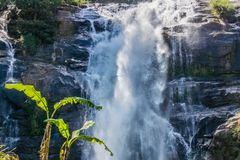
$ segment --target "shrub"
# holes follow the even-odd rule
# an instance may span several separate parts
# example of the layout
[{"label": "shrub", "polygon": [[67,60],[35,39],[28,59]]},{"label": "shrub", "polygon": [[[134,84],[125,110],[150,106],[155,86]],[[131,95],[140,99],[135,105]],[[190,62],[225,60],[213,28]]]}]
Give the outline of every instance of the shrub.
[{"label": "shrub", "polygon": [[27,53],[33,53],[37,50],[36,49],[38,43],[36,37],[34,36],[30,33],[23,36],[23,44],[24,48]]},{"label": "shrub", "polygon": [[228,0],[211,0],[210,3],[211,10],[213,14],[219,16],[221,18],[227,19],[228,18],[234,15],[235,11],[235,8],[233,4],[230,4],[232,3]]},{"label": "shrub", "polygon": [[[18,10],[12,11],[10,23],[8,25],[10,36],[22,40],[21,37],[23,36],[22,48],[23,48],[25,52],[33,54],[39,45],[47,44],[51,44],[54,42],[58,28],[58,23],[56,15],[58,6],[62,5],[62,0],[15,0],[14,2]],[[0,0],[0,7],[8,4],[13,3],[8,0]],[[28,40],[30,38],[35,43],[30,44],[24,40]]]},{"label": "shrub", "polygon": [[[38,46],[46,44],[52,44],[55,40],[58,29],[57,12],[58,7],[64,3],[66,3],[74,5],[78,5],[83,4],[87,2],[87,0],[14,0],[16,1],[10,0],[0,0],[0,11],[6,8],[7,4],[15,3],[18,10],[12,11],[10,24],[9,22],[8,26],[9,30],[9,35],[14,38],[19,39],[23,36],[24,40],[21,47],[27,53],[33,54],[37,50],[32,47],[38,48]],[[34,45],[29,45],[29,43],[25,41],[26,39],[26,35],[28,40],[30,38],[34,41]]]},{"label": "shrub", "polygon": [[73,5],[79,5],[84,4],[88,2],[88,0],[65,0],[65,4],[66,3]]}]

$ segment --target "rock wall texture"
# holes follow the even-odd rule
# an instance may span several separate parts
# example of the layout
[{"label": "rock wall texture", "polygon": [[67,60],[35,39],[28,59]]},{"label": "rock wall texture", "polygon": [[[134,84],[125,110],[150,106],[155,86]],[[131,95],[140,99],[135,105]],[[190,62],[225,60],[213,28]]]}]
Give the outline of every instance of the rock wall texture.
[{"label": "rock wall texture", "polygon": [[[174,26],[174,30],[170,32],[170,28],[165,28],[166,39],[172,52],[169,62],[169,80],[166,95],[168,101],[167,106],[170,111],[170,120],[176,131],[182,134],[188,143],[191,144],[192,152],[192,156],[197,160],[232,160],[239,159],[239,136],[236,136],[239,131],[239,114],[232,118],[240,109],[239,99],[240,91],[240,24],[238,21],[238,14],[229,22],[220,20],[214,16],[211,15],[207,0],[198,0],[198,4],[195,8],[195,13],[188,21],[187,26],[181,25]],[[80,75],[86,71],[89,57],[89,48],[93,42],[89,33],[91,30],[91,22],[86,19],[80,19],[74,16],[73,10],[75,11],[80,9],[68,7],[60,8],[58,17],[60,24],[58,39],[53,45],[39,47],[34,55],[25,55],[16,47],[16,55],[17,60],[14,67],[14,77],[26,84],[32,84],[41,91],[46,98],[51,105],[67,96],[77,96],[88,97],[87,87]],[[6,54],[6,45],[0,41],[0,82],[1,86],[0,93],[0,127],[1,141],[16,147],[16,151],[23,160],[34,160],[38,159],[38,149],[41,141],[44,123],[40,123],[45,117],[41,111],[35,109],[33,104],[26,103],[26,99],[20,94],[4,90],[2,86],[4,84],[6,75],[8,68],[8,58]],[[85,117],[89,115],[91,111],[80,106],[71,106],[61,110],[58,116],[63,118],[69,123],[72,128],[79,128]],[[58,159],[59,147],[62,141],[61,137],[55,129],[53,136],[50,157],[51,160]],[[78,143],[72,150],[74,157],[69,158],[74,160],[80,159],[82,143]],[[104,29],[102,25],[95,21],[94,25],[97,32],[102,32]],[[182,156],[183,159],[187,157]]]},{"label": "rock wall texture", "polygon": [[[180,25],[176,26],[173,34],[166,29],[166,36],[170,44],[170,48],[174,51],[169,64],[169,88],[170,106],[172,109],[170,121],[179,133],[180,132],[191,145],[192,149],[192,157],[199,160],[211,159],[226,160],[235,160],[239,154],[239,143],[235,142],[233,146],[226,144],[229,150],[225,149],[225,145],[223,139],[216,138],[222,136],[218,132],[218,126],[225,122],[239,111],[239,105],[240,83],[239,79],[240,67],[239,59],[240,53],[240,38],[239,9],[236,4],[237,13],[231,21],[227,20],[221,20],[212,15],[207,0],[199,0],[195,10],[196,14],[189,19],[187,26]],[[217,152],[213,152],[214,144],[217,144]],[[229,139],[235,139],[230,136]],[[188,126],[183,128],[182,126]]]}]

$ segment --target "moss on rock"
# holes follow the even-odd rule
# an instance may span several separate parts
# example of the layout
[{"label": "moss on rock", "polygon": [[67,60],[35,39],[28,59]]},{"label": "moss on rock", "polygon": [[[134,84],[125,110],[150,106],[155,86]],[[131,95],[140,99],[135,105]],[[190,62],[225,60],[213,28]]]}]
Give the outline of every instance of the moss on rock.
[{"label": "moss on rock", "polygon": [[216,132],[215,131],[214,137],[209,150],[213,157],[213,159],[220,160],[239,160],[240,158],[240,112],[233,117],[231,118],[225,123],[220,126],[219,127]]}]

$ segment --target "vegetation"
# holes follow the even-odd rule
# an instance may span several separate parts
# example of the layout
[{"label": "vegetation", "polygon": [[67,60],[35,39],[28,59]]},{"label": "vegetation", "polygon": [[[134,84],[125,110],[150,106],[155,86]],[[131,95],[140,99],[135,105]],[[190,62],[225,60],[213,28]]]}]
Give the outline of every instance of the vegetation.
[{"label": "vegetation", "polygon": [[84,4],[88,2],[87,0],[65,0],[65,3],[75,5]]},{"label": "vegetation", "polygon": [[12,15],[11,20],[9,24],[9,32],[14,38],[18,38],[22,40],[21,42],[22,44],[22,48],[27,54],[32,53],[34,53],[37,46],[45,44],[52,44],[55,39],[55,35],[57,32],[58,28],[58,24],[56,16],[57,8],[61,3],[62,0],[16,0],[16,7],[21,11],[19,12],[17,11],[13,14]]},{"label": "vegetation", "polygon": [[6,147],[5,149],[3,145],[0,145],[0,160],[19,160],[19,157],[15,154],[12,152],[6,152]]},{"label": "vegetation", "polygon": [[[87,121],[80,130],[77,130],[73,132],[72,137],[70,137],[68,126],[62,119],[54,119],[54,117],[57,111],[61,108],[65,106],[70,104],[74,105],[78,104],[87,106],[91,108],[95,108],[97,110],[101,110],[102,108],[103,107],[99,106],[96,105],[90,101],[79,97],[69,97],[64,99],[57,103],[52,107],[49,107],[45,97],[42,96],[40,92],[35,89],[34,86],[30,85],[25,85],[21,83],[18,83],[14,84],[5,84],[5,88],[7,89],[19,91],[23,93],[31,100],[35,102],[37,107],[41,109],[46,113],[47,123],[45,128],[43,137],[42,142],[40,148],[40,159],[43,160],[48,160],[49,147],[51,138],[52,124],[54,124],[58,127],[59,131],[64,138],[66,138],[65,142],[61,148],[60,157],[60,159],[65,160],[67,160],[68,154],[70,150],[72,143],[79,139],[88,140],[86,141],[95,142],[105,146],[105,149],[111,153],[112,156],[112,153],[104,143],[104,142],[94,137],[85,136],[80,134],[81,131],[87,129],[95,124],[91,121]],[[52,112],[50,111],[53,110]]]},{"label": "vegetation", "polygon": [[88,141],[93,143],[97,143],[104,146],[106,151],[108,151],[109,152],[112,157],[113,155],[113,153],[111,151],[102,140],[98,139],[99,138],[83,135],[82,136],[81,131],[85,130],[95,125],[95,122],[91,121],[86,121],[84,125],[80,129],[73,131],[71,137],[70,134],[69,128],[68,126],[64,121],[63,119],[49,119],[46,121],[54,124],[57,126],[60,133],[65,139],[65,141],[61,147],[60,152],[60,160],[67,160],[68,156],[70,152],[71,147],[74,142],[80,139]]},{"label": "vegetation", "polygon": [[16,1],[8,0],[0,0],[0,10],[6,8],[6,5],[15,3],[17,10],[13,11],[11,15],[11,20],[9,24],[9,34],[13,37],[17,39],[21,40],[21,48],[25,54],[32,54],[36,52],[36,47],[42,45],[46,44],[50,44],[54,42],[58,28],[58,23],[56,15],[58,7],[63,4],[66,3],[74,5],[79,5],[87,2],[84,0],[14,0]]},{"label": "vegetation", "polygon": [[235,8],[233,4],[230,4],[232,3],[228,0],[211,0],[210,2],[210,6],[213,14],[219,16],[221,18],[228,18],[234,14],[235,12]]}]

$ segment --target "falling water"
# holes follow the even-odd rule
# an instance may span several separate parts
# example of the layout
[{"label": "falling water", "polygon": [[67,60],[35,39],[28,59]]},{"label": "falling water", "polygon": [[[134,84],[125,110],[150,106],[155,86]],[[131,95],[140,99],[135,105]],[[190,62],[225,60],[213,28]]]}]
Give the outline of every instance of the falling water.
[{"label": "falling water", "polygon": [[10,41],[11,38],[8,35],[8,26],[7,28],[8,22],[8,17],[10,13],[15,7],[14,5],[9,5],[7,10],[4,11],[0,17],[0,41],[4,42],[7,47],[7,54],[9,63],[9,67],[7,72],[6,81],[15,81],[13,77],[14,64],[16,60],[14,57],[15,51],[13,48],[12,43]]},{"label": "falling water", "polygon": [[[10,43],[11,38],[8,35],[8,26],[7,28],[8,22],[8,17],[11,12],[15,7],[14,5],[10,5],[9,4],[8,9],[5,10],[0,17],[0,41],[4,43],[5,43],[7,50],[6,49],[7,55],[7,59],[9,63],[9,66],[7,72],[6,78],[6,82],[14,82],[15,80],[13,77],[14,64],[16,60],[14,57],[14,56],[15,51],[14,51],[11,41]],[[8,106],[8,108],[2,107],[1,110],[3,117],[2,117],[4,121],[3,124],[3,126],[0,131],[0,134],[3,134],[2,138],[0,139],[0,143],[8,145],[8,149],[13,149],[19,139],[18,136],[19,131],[18,124],[17,120],[12,119],[10,115],[11,115],[13,109],[12,108]],[[5,103],[5,101],[1,102],[4,103]],[[2,106],[6,106],[8,105],[4,105]]]},{"label": "falling water", "polygon": [[[114,154],[113,159],[99,146],[94,147],[95,155],[91,158],[94,160],[158,160],[179,159],[180,155],[177,151],[177,146],[183,146],[184,158],[189,159],[188,153],[189,147],[181,135],[175,132],[168,121],[164,93],[167,81],[168,59],[171,53],[169,48],[165,41],[164,30],[167,27],[171,28],[176,25],[187,23],[187,17],[193,13],[193,6],[195,1],[183,0],[179,1],[171,0],[153,0],[155,1],[141,3],[136,6],[117,12],[113,17],[112,21],[117,24],[111,32],[106,31],[98,34],[94,28],[92,31],[92,38],[98,42],[92,49],[88,71],[89,82],[91,98],[106,107],[105,109],[96,115],[97,126],[94,131],[94,135],[105,140],[106,144],[110,147]],[[89,20],[93,29],[94,26],[93,21],[99,18],[94,18]],[[105,37],[100,40],[99,37]]]}]

